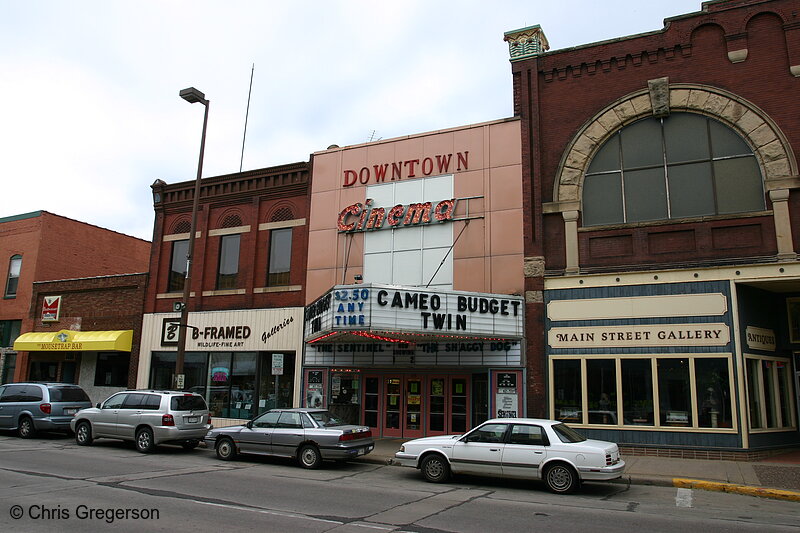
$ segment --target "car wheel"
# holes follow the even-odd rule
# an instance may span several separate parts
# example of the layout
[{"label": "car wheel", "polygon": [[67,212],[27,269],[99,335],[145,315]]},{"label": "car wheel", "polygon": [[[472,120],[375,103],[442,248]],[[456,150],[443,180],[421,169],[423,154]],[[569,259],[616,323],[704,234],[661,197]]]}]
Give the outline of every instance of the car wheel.
[{"label": "car wheel", "polygon": [[91,425],[87,422],[80,422],[77,426],[75,432],[75,439],[77,444],[82,446],[86,446],[91,444],[93,440],[91,432]]},{"label": "car wheel", "polygon": [[182,443],[182,447],[186,450],[192,450],[198,447],[199,445],[199,441],[197,440],[190,440]]},{"label": "car wheel", "polygon": [[298,459],[301,466],[308,469],[315,469],[320,467],[322,463],[322,458],[319,449],[313,445],[303,445],[298,452]]},{"label": "car wheel", "polygon": [[425,457],[422,462],[420,468],[426,480],[430,482],[438,483],[447,481],[451,475],[449,464],[445,458],[437,454],[432,454]]},{"label": "car wheel", "polygon": [[18,430],[18,434],[20,438],[26,439],[34,437],[35,432],[35,428],[32,420],[29,416],[24,416],[19,419]]},{"label": "car wheel", "polygon": [[234,459],[237,454],[235,445],[233,441],[229,438],[223,438],[219,440],[216,446],[216,454],[219,459],[224,460],[230,460]]},{"label": "car wheel", "polygon": [[155,447],[153,434],[150,428],[145,427],[137,430],[135,443],[137,451],[144,453],[149,453],[153,451]]},{"label": "car wheel", "polygon": [[565,464],[558,463],[551,466],[546,469],[544,478],[549,490],[555,493],[562,494],[568,494],[574,492],[579,486],[580,482],[576,472],[573,468]]}]

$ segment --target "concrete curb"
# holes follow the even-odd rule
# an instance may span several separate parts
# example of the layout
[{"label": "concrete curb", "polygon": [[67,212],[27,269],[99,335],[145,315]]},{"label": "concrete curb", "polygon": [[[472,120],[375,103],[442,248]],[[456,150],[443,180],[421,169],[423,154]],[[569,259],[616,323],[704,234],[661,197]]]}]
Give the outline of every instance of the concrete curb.
[{"label": "concrete curb", "polygon": [[[800,502],[800,492],[751,486],[729,483],[682,478],[675,478],[668,476],[627,475],[610,482],[620,484],[671,487],[733,493],[764,498]],[[393,459],[380,456],[372,456],[368,455],[357,458],[359,462],[392,466],[399,466]]]},{"label": "concrete curb", "polygon": [[686,488],[734,493],[765,498],[789,501],[800,501],[800,492],[786,490],[757,487],[737,484],[680,478],[673,478],[673,486],[680,488]]}]

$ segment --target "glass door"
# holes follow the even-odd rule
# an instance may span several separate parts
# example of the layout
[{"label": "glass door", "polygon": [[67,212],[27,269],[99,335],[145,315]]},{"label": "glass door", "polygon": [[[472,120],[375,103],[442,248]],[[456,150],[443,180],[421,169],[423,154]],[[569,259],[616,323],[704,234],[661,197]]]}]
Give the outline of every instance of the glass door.
[{"label": "glass door", "polygon": [[384,411],[383,436],[390,437],[402,437],[402,430],[401,423],[402,415],[403,381],[401,377],[384,377]]},{"label": "glass door", "polygon": [[423,436],[423,380],[419,377],[406,377],[405,380],[405,426],[403,430],[403,438],[417,438]]},{"label": "glass door", "polygon": [[465,377],[451,377],[450,401],[451,405],[450,418],[450,432],[455,434],[466,432],[468,425],[469,406],[468,379]]},{"label": "glass door", "polygon": [[364,379],[363,414],[364,425],[370,427],[374,435],[380,435],[379,429],[380,411],[380,377],[367,375]]},{"label": "glass door", "polygon": [[428,408],[427,419],[428,421],[427,434],[432,435],[445,434],[447,431],[446,425],[447,415],[446,405],[447,407],[447,390],[446,386],[447,382],[446,378],[442,376],[434,376],[429,379],[428,386]]}]

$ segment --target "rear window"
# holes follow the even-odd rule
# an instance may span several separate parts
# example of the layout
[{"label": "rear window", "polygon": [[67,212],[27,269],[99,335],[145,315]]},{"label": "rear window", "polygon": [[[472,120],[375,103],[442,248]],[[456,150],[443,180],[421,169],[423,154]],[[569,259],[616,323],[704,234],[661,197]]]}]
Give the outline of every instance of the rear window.
[{"label": "rear window", "polygon": [[83,389],[76,387],[49,387],[50,402],[90,402],[90,399]]},{"label": "rear window", "polygon": [[324,427],[331,427],[345,425],[343,421],[335,417],[326,411],[314,411],[307,413],[318,423]]},{"label": "rear window", "polygon": [[568,426],[562,423],[556,425],[552,426],[552,428],[562,442],[569,443],[573,443],[582,442],[588,439]]},{"label": "rear window", "polygon": [[205,400],[200,396],[190,395],[186,396],[173,396],[171,399],[171,410],[176,411],[206,410],[207,406]]}]

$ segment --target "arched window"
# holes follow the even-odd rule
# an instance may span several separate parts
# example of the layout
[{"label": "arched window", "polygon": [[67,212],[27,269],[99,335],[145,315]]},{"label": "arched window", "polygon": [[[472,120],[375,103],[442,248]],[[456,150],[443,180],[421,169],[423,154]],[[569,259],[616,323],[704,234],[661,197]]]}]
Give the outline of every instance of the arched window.
[{"label": "arched window", "polygon": [[9,264],[5,295],[6,298],[13,298],[17,295],[18,283],[21,269],[22,257],[21,255],[13,255],[10,259]]},{"label": "arched window", "polygon": [[730,128],[715,120],[702,115],[690,113],[674,113],[664,118],[646,118],[624,127],[611,136],[594,155],[586,173],[583,185],[582,221],[584,226],[602,225],[759,211],[765,209],[763,182],[758,163],[752,150],[742,138]]}]

